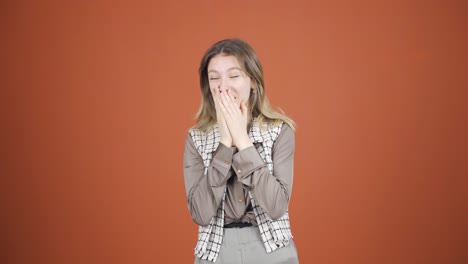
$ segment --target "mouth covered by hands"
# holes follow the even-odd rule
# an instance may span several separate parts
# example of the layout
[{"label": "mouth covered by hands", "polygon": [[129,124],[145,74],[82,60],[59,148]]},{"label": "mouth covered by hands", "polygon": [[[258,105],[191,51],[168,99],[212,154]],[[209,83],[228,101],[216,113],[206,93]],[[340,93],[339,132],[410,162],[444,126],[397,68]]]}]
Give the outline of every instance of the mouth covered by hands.
[{"label": "mouth covered by hands", "polygon": [[221,137],[220,142],[229,147],[234,146],[241,150],[253,145],[247,133],[248,117],[249,116],[246,104],[243,100],[236,102],[236,97],[229,92],[229,90],[223,92],[218,88],[211,88],[211,91],[215,105],[217,120]]}]

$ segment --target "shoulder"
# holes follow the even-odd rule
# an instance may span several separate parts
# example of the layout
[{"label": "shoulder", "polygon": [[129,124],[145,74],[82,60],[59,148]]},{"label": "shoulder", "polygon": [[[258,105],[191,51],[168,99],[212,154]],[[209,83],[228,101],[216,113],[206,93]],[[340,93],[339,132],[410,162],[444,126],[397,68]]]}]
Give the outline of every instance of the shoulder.
[{"label": "shoulder", "polygon": [[268,135],[265,137],[273,139],[273,141],[277,143],[279,142],[294,143],[294,139],[295,135],[294,130],[290,125],[285,122],[281,121],[270,121],[263,124],[266,125],[266,129],[261,133],[264,135]]},{"label": "shoulder", "polygon": [[201,136],[205,136],[210,134],[215,133],[215,131],[217,127],[217,125],[212,125],[205,130],[205,129],[200,129],[196,127],[192,127],[189,129],[188,130],[188,135],[193,137],[194,136],[196,135]]},{"label": "shoulder", "polygon": [[206,133],[199,129],[195,128],[190,128],[187,133],[187,138],[189,138],[193,141],[197,141],[206,136]]},{"label": "shoulder", "polygon": [[220,137],[219,138],[219,133],[217,125],[210,127],[207,131],[202,131],[201,129],[193,128],[189,129],[187,139],[191,141],[198,151],[211,152],[215,150],[219,143]]},{"label": "shoulder", "polygon": [[191,136],[195,134],[202,134],[204,133],[200,130],[196,128],[189,128],[187,132],[188,136]]},{"label": "shoulder", "polygon": [[283,121],[281,128],[281,132],[279,133],[284,134],[282,133],[290,134],[294,134],[295,132],[293,128],[288,124],[284,122]]},{"label": "shoulder", "polygon": [[278,137],[277,140],[282,141],[287,140],[285,141],[290,141],[294,142],[295,134],[295,132],[287,123],[283,123]]},{"label": "shoulder", "polygon": [[295,149],[295,132],[288,124],[284,123],[283,124],[281,128],[281,131],[273,145],[273,151],[277,157],[279,155],[282,155],[278,153],[294,153]]},{"label": "shoulder", "polygon": [[187,132],[185,141],[186,145],[190,145],[194,146],[194,142],[198,139],[200,139],[204,134],[204,132],[197,128],[193,127],[192,127],[188,129]]},{"label": "shoulder", "polygon": [[284,136],[289,137],[294,137],[295,131],[288,123],[281,121],[278,123],[270,122],[268,125],[269,128],[278,132],[278,137]]}]

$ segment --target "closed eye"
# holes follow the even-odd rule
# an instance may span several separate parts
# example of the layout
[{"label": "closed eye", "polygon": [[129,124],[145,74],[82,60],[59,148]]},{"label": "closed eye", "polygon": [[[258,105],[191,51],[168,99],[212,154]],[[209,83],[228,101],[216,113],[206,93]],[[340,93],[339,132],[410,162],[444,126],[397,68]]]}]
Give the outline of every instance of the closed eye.
[{"label": "closed eye", "polygon": [[235,78],[240,77],[238,75],[236,76],[232,76],[229,78]]},{"label": "closed eye", "polygon": [[209,80],[216,80],[220,79],[216,77],[213,77],[209,78]]}]

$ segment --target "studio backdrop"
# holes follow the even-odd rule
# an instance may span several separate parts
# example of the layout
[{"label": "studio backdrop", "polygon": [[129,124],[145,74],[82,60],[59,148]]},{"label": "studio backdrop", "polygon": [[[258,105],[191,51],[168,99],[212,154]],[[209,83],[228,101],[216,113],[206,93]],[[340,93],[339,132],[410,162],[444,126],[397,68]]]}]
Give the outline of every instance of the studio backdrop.
[{"label": "studio backdrop", "polygon": [[192,263],[198,228],[191,220],[186,201],[183,178],[183,158],[184,142],[200,102],[198,67],[205,50],[218,40],[235,37],[243,39],[253,46],[263,64],[267,95],[272,103],[297,122],[294,182],[289,210],[293,233],[301,263],[326,264],[467,263],[466,246],[467,200],[466,190],[467,162],[466,96],[467,80],[467,1],[372,1],[368,0],[348,1],[216,1],[212,0],[182,1],[24,1],[2,1],[0,11],[2,77],[1,81],[2,137],[1,200],[1,263],[61,264]]}]

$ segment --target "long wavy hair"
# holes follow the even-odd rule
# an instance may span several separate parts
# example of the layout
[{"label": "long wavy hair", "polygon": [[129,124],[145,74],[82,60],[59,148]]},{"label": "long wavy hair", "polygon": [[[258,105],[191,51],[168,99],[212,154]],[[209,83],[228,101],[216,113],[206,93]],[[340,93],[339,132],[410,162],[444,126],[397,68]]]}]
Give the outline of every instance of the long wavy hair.
[{"label": "long wavy hair", "polygon": [[[213,57],[219,54],[224,55],[231,55],[236,57],[242,69],[251,79],[252,88],[250,92],[249,101],[247,106],[250,113],[251,122],[255,117],[260,128],[266,128],[266,123],[272,123],[276,125],[281,121],[286,122],[292,129],[296,129],[294,121],[285,115],[281,110],[272,108],[265,94],[265,90],[262,66],[253,48],[247,43],[240,39],[225,39],[216,43],[207,50],[202,59],[199,68],[200,86],[202,93],[201,104],[195,116],[197,121],[194,127],[204,132],[208,131],[212,127],[216,124],[216,112],[213,98],[210,89],[207,69],[210,61]],[[250,121],[248,125],[252,125]]]}]

